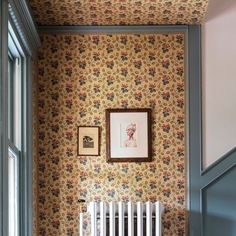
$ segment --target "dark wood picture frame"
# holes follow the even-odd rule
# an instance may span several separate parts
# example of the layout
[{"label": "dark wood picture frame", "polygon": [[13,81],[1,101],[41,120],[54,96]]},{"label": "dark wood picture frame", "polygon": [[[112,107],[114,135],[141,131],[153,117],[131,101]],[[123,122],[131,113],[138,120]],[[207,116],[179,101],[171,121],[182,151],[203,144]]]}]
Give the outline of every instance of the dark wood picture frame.
[{"label": "dark wood picture frame", "polygon": [[100,152],[101,136],[101,128],[98,126],[78,126],[77,131],[78,131],[77,136],[78,136],[77,143],[77,155],[80,156],[100,156]]},{"label": "dark wood picture frame", "polygon": [[[152,110],[148,108],[139,108],[135,109],[106,109],[106,142],[107,162],[152,162],[152,131],[151,116]],[[129,129],[133,129],[132,139],[135,141],[129,142],[130,138]],[[124,138],[126,134],[126,141]],[[134,134],[136,137],[134,138]],[[146,153],[143,155],[141,154]]]}]

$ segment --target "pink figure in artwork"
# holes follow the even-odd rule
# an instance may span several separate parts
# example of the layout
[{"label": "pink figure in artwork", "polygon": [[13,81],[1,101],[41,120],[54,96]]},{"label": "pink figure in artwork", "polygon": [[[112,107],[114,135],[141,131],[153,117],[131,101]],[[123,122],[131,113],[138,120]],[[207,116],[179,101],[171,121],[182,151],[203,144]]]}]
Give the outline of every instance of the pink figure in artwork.
[{"label": "pink figure in artwork", "polygon": [[126,128],[127,139],[124,142],[124,147],[137,147],[137,141],[135,137],[136,135],[135,136],[136,130],[136,124],[132,123],[130,123]]}]

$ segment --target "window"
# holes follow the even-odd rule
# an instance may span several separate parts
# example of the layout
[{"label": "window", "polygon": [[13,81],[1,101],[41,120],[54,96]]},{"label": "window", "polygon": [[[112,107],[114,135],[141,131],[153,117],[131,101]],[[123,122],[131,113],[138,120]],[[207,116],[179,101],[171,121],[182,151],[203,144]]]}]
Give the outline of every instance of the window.
[{"label": "window", "polygon": [[18,190],[23,189],[21,185],[22,181],[22,175],[20,175],[22,164],[24,157],[23,153],[24,151],[24,139],[25,129],[23,121],[26,114],[24,113],[26,105],[25,100],[24,91],[25,77],[24,63],[25,57],[13,29],[9,22],[8,46],[9,44],[8,51],[8,194],[9,198],[8,205],[9,212],[8,217],[8,232],[9,236],[16,236],[20,235],[20,220],[22,213],[21,203],[24,197],[22,193]]},{"label": "window", "polygon": [[33,20],[28,7],[27,1],[11,0],[0,0],[0,59],[0,134],[0,235],[20,235],[18,236],[32,235],[32,138],[32,114],[31,107],[32,97],[31,99],[32,60],[36,55],[37,50],[40,45],[40,40]]},{"label": "window", "polygon": [[9,198],[9,226],[8,230],[9,232],[9,236],[18,236],[19,234],[19,162],[20,154],[18,150],[13,147],[9,146],[8,165],[8,171],[9,175],[8,179],[9,185],[8,184]]}]

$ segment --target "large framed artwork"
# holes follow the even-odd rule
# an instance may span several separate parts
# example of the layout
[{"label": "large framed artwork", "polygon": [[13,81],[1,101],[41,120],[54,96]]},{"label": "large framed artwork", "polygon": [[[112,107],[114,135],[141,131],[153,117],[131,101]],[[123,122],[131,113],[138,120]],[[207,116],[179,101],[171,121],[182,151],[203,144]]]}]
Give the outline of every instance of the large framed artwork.
[{"label": "large framed artwork", "polygon": [[151,117],[151,109],[142,108],[138,109],[106,109],[106,140],[107,162],[148,162],[152,160],[152,152]]},{"label": "large framed artwork", "polygon": [[100,127],[96,126],[79,126],[78,129],[78,156],[99,156],[100,154]]}]

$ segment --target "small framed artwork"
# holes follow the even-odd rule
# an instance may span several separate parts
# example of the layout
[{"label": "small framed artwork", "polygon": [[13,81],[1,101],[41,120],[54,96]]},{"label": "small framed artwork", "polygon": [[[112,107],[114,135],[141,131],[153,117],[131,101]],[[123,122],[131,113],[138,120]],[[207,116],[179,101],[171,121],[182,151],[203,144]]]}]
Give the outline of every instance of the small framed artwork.
[{"label": "small framed artwork", "polygon": [[96,126],[79,126],[78,129],[78,156],[99,156],[100,154],[100,127]]},{"label": "small framed artwork", "polygon": [[106,109],[106,140],[107,162],[148,162],[152,160],[152,152],[151,121],[151,109]]}]

